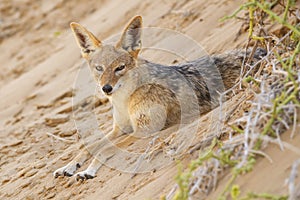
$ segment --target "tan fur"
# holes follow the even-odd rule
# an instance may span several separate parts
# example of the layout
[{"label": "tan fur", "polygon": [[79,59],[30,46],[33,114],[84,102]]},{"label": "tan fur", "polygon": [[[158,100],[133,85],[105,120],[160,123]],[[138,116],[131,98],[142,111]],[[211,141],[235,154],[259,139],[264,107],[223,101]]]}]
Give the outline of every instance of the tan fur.
[{"label": "tan fur", "polygon": [[[210,57],[203,57],[193,61],[170,67],[152,63],[137,56],[141,48],[141,35],[142,17],[136,16],[130,22],[124,30],[120,40],[115,46],[111,45],[105,45],[86,29],[80,25],[74,22],[70,25],[83,56],[87,61],[97,83],[102,89],[103,93],[108,97],[113,107],[113,131],[106,136],[110,140],[118,138],[123,134],[131,134],[128,138],[122,141],[123,144],[127,144],[135,140],[135,137],[146,137],[164,128],[175,124],[187,122],[187,119],[197,117],[202,113],[207,112],[219,104],[218,94],[232,86],[239,75],[241,63],[245,52],[235,51],[221,55],[217,55]],[[96,159],[102,156],[110,157],[114,153],[105,150],[107,141],[106,138],[95,142],[86,148],[67,165],[59,169],[54,172],[55,177],[63,175],[71,176],[85,161],[91,155],[97,155],[91,164],[85,171],[77,173],[77,178],[82,179],[93,178],[102,164]]]}]

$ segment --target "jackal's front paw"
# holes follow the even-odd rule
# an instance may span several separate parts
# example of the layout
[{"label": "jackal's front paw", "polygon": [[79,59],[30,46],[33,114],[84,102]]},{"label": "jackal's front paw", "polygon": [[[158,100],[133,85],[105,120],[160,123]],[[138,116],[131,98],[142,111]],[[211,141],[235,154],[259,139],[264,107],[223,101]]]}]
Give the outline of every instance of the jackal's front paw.
[{"label": "jackal's front paw", "polygon": [[59,177],[60,176],[70,176],[68,177],[72,176],[77,169],[80,168],[80,164],[76,163],[78,164],[70,164],[69,162],[69,164],[56,170],[55,170],[53,174],[55,178]]},{"label": "jackal's front paw", "polygon": [[87,169],[87,170],[79,172],[76,174],[76,179],[77,181],[82,180],[82,181],[88,179],[92,179],[96,176],[96,172],[93,170],[91,170]]}]

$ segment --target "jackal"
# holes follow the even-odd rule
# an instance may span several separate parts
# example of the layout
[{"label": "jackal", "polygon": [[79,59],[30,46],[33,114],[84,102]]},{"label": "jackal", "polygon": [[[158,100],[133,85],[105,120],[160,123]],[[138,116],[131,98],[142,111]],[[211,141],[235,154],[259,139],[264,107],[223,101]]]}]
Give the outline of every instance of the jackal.
[{"label": "jackal", "polygon": [[[103,93],[109,100],[113,107],[113,130],[106,135],[106,139],[113,140],[123,134],[129,134],[135,136],[139,136],[148,135],[175,124],[187,122],[187,119],[192,119],[202,113],[206,113],[218,105],[219,94],[233,86],[239,76],[243,59],[246,51],[232,51],[221,55],[205,56],[196,60],[173,66],[165,66],[147,61],[138,56],[142,46],[141,40],[142,22],[141,16],[136,16],[129,23],[125,29],[119,41],[114,45],[105,45],[90,32],[78,23],[72,22],[70,25],[81,51],[82,55],[87,61],[97,83],[100,87]],[[101,151],[105,147],[107,140],[101,139],[89,146],[64,167],[58,169],[54,172],[54,176],[72,176],[79,167],[92,155],[102,156]],[[86,170],[76,174],[77,179],[86,179],[93,178],[101,165],[100,161],[96,157]],[[265,53],[260,49],[254,53],[254,59],[258,59]]]}]

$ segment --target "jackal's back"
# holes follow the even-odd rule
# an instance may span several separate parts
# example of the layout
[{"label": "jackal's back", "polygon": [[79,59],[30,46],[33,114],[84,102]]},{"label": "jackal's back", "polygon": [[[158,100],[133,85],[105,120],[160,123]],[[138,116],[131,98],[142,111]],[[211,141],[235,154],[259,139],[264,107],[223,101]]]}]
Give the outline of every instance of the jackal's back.
[{"label": "jackal's back", "polygon": [[[203,113],[210,110],[219,104],[219,95],[230,88],[236,83],[237,79],[240,75],[242,63],[244,59],[247,60],[252,50],[244,51],[246,50],[235,50],[226,53],[217,55],[209,56],[205,56],[193,61],[189,62],[176,66],[170,66],[184,76],[188,81],[193,90],[197,96],[199,105]],[[258,47],[253,56],[252,62],[256,62],[263,56],[266,54],[266,51]]]}]

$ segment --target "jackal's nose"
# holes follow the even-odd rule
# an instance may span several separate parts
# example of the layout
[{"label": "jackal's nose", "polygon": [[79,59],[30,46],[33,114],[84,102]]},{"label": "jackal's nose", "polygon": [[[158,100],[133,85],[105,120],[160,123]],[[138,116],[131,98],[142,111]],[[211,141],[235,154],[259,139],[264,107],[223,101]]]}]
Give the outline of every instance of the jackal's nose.
[{"label": "jackal's nose", "polygon": [[107,84],[103,86],[102,89],[104,93],[109,94],[110,94],[113,89],[111,85]]}]

